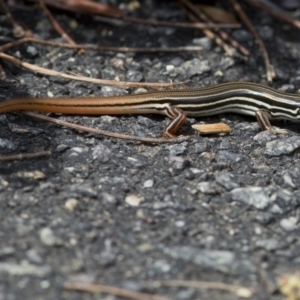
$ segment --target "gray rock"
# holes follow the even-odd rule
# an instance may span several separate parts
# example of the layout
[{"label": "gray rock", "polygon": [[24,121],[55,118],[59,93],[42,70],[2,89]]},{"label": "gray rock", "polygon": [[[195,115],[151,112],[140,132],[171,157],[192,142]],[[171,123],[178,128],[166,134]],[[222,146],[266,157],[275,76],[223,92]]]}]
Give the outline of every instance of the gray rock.
[{"label": "gray rock", "polygon": [[197,265],[207,270],[219,271],[226,274],[236,274],[253,273],[255,269],[251,262],[246,260],[240,259],[231,251],[207,250],[198,249],[193,247],[183,246],[177,246],[170,248],[163,248],[164,252],[175,259],[180,259]]},{"label": "gray rock", "polygon": [[43,277],[47,275],[51,272],[51,268],[48,266],[37,266],[30,264],[23,260],[21,264],[0,262],[0,273],[3,274],[8,274],[12,276],[22,276],[29,275],[39,277]]},{"label": "gray rock", "polygon": [[204,194],[215,194],[219,193],[218,189],[215,182],[199,182],[197,185],[197,190]]},{"label": "gray rock", "polygon": [[296,229],[297,228],[298,228],[297,222],[298,224],[298,218],[296,217],[290,217],[288,218],[282,219],[280,222],[280,226],[286,231],[292,231]]},{"label": "gray rock", "polygon": [[236,188],[229,192],[229,194],[232,200],[242,202],[248,205],[253,206],[258,209],[264,209],[268,207],[273,201],[270,196],[270,191],[268,188],[256,187],[247,187],[243,188]]},{"label": "gray rock", "polygon": [[92,156],[93,160],[96,160],[100,162],[104,163],[109,161],[111,157],[111,153],[110,149],[103,144],[99,144],[93,148],[92,152]]},{"label": "gray rock", "polygon": [[269,142],[266,144],[265,155],[270,156],[278,156],[290,154],[296,150],[300,148],[300,137],[298,136],[295,136],[287,138],[283,139],[280,139]]},{"label": "gray rock", "polygon": [[217,157],[219,162],[221,161],[229,163],[234,163],[238,162],[242,160],[242,157],[239,155],[235,153],[224,150],[220,150],[222,151],[219,151]]},{"label": "gray rock", "polygon": [[227,190],[229,191],[235,188],[238,188],[239,186],[240,185],[236,183],[231,179],[233,179],[233,175],[229,173],[217,173],[215,176],[216,182],[222,186]]},{"label": "gray rock", "polygon": [[206,60],[200,60],[197,58],[192,59],[192,60],[184,62],[182,66],[185,70],[186,72],[186,78],[190,78],[196,75],[200,75],[206,72],[210,71],[211,67],[210,69],[209,62]]},{"label": "gray rock", "polygon": [[13,143],[7,139],[0,138],[0,149],[4,149],[15,150],[16,148],[15,144]]}]

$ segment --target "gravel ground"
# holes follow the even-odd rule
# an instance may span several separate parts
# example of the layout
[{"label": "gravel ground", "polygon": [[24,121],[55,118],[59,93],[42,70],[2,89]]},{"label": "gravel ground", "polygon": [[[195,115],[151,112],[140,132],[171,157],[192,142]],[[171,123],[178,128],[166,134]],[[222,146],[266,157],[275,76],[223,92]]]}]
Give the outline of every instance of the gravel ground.
[{"label": "gravel ground", "polygon": [[[191,138],[179,144],[151,145],[80,133],[19,114],[8,113],[0,116],[0,155],[52,150],[51,156],[33,159],[0,163],[0,299],[116,299],[108,294],[99,295],[63,290],[63,284],[67,281],[91,282],[116,286],[132,290],[168,296],[173,299],[238,299],[237,294],[216,290],[160,286],[157,281],[165,280],[214,281],[251,287],[254,291],[251,299],[283,299],[278,290],[276,278],[283,274],[292,274],[298,270],[300,262],[299,217],[300,190],[299,125],[288,122],[276,122],[276,126],[292,130],[295,136],[274,135],[261,131],[254,118],[230,114],[201,119],[189,119],[179,133]],[[123,53],[98,53],[91,50],[80,56],[75,51],[28,44],[11,49],[7,53],[25,61],[47,68],[99,78],[151,82],[188,81],[185,85],[190,88],[231,81],[250,81],[266,84],[264,64],[253,38],[245,28],[230,31],[233,36],[251,51],[251,57],[247,59],[241,56],[230,58],[218,47],[195,30],[148,27],[104,20],[98,17],[76,16],[55,10],[55,16],[77,42],[103,45],[140,47],[202,45],[203,51],[193,52],[143,54]],[[299,66],[300,52],[299,31],[254,8],[246,8],[265,43],[277,75],[272,87],[295,92],[300,87]],[[39,75],[2,61],[7,78],[1,82],[0,95],[2,99],[20,96],[67,97],[122,94],[134,91]],[[140,136],[158,137],[169,120],[163,116],[104,116],[100,117],[62,116],[66,120],[98,128]],[[42,38],[60,41],[46,18],[35,8],[15,10],[14,15]],[[174,2],[145,1],[144,6],[133,14],[140,17],[187,21]],[[231,134],[201,137],[190,128],[192,124],[203,121],[209,123],[223,121],[232,127]],[[2,43],[13,40],[12,30],[2,17],[0,23]]]}]

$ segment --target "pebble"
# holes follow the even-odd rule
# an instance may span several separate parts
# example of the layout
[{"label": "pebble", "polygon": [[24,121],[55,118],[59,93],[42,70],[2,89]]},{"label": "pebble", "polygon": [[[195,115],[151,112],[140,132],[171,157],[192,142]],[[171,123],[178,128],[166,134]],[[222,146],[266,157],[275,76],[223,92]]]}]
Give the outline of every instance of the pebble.
[{"label": "pebble", "polygon": [[97,144],[92,150],[92,157],[94,161],[96,160],[102,163],[105,163],[109,161],[111,157],[111,151],[108,147],[103,144]]},{"label": "pebble", "polygon": [[0,149],[2,149],[15,150],[16,148],[15,144],[10,141],[6,139],[0,138]]},{"label": "pebble", "polygon": [[148,179],[150,180],[146,180],[143,185],[144,188],[149,188],[153,187],[154,183],[153,179]]},{"label": "pebble", "polygon": [[217,173],[215,176],[216,182],[222,186],[228,191],[232,190],[232,189],[240,187],[238,186],[240,185],[233,181],[233,175],[229,173]]},{"label": "pebble", "polygon": [[292,231],[296,229],[297,227],[298,229],[297,221],[298,223],[298,218],[296,217],[290,217],[288,218],[282,219],[280,222],[280,226],[286,231]]},{"label": "pebble", "polygon": [[72,185],[74,186],[70,186],[69,189],[70,193],[72,193],[74,198],[80,198],[80,196],[84,196],[93,198],[97,198],[98,194],[98,192],[92,188],[88,186],[82,185]]},{"label": "pebble", "polygon": [[67,211],[72,212],[74,211],[78,204],[79,203],[77,199],[73,198],[71,198],[66,201],[64,206]]},{"label": "pebble", "polygon": [[182,64],[182,66],[186,73],[186,78],[190,78],[196,75],[201,75],[205,73],[210,71],[211,69],[207,60],[201,60],[197,58],[194,58],[194,59],[187,61]]},{"label": "pebble", "polygon": [[255,268],[251,262],[246,260],[239,259],[234,253],[230,251],[212,250],[205,250],[192,247],[184,246],[175,246],[171,248],[163,248],[164,253],[172,257],[172,258],[187,261],[198,266],[203,269],[208,270],[218,271],[227,274],[250,274],[254,272]]},{"label": "pebble", "polygon": [[69,146],[64,144],[61,144],[57,146],[56,151],[59,152],[63,152],[68,149],[69,149]]},{"label": "pebble", "polygon": [[39,277],[41,278],[47,275],[51,272],[51,268],[48,266],[36,266],[27,262],[28,261],[23,261],[19,264],[2,262],[0,264],[0,274],[3,274],[13,276],[24,276],[29,275]]},{"label": "pebble", "polygon": [[178,170],[182,170],[187,167],[190,163],[187,159],[181,156],[174,156],[169,158],[169,163],[172,167],[174,169]]},{"label": "pebble", "polygon": [[35,47],[31,45],[29,45],[28,47],[27,45],[26,51],[29,55],[32,59],[33,58],[37,56],[38,52],[36,48],[37,47]]},{"label": "pebble", "polygon": [[57,241],[56,236],[55,238],[53,231],[49,228],[48,227],[41,229],[39,232],[40,239],[43,244],[49,246],[53,246],[55,245]]},{"label": "pebble", "polygon": [[273,141],[276,137],[271,131],[267,130],[262,130],[264,131],[261,131],[253,137],[253,140],[257,142],[260,146],[264,146],[267,142]]},{"label": "pebble", "polygon": [[258,248],[260,248],[264,249],[268,251],[272,251],[280,249],[280,242],[278,240],[274,239],[264,239],[262,240],[258,240],[255,242],[255,246]]},{"label": "pebble", "polygon": [[171,145],[166,147],[169,151],[169,155],[170,157],[180,155],[182,155],[186,153],[188,149],[187,148],[188,144],[185,142],[183,142],[183,143],[175,145]]},{"label": "pebble", "polygon": [[41,265],[43,263],[43,259],[42,258],[35,249],[30,249],[26,251],[26,255],[29,261],[35,264],[37,264]]},{"label": "pebble", "polygon": [[101,199],[102,198],[104,202],[111,204],[115,204],[114,205],[118,203],[117,198],[115,197],[116,196],[105,192],[104,191],[101,195]]},{"label": "pebble", "polygon": [[216,186],[215,182],[199,182],[197,185],[197,191],[198,189],[201,193],[210,195],[215,194],[219,193],[218,192],[217,186]]},{"label": "pebble", "polygon": [[220,161],[228,163],[233,163],[240,162],[242,160],[241,156],[235,153],[224,150],[220,150],[222,151],[219,151],[217,156],[219,163]]},{"label": "pebble", "polygon": [[269,142],[266,144],[265,155],[270,156],[278,156],[290,154],[294,152],[296,150],[300,148],[300,137],[298,136],[294,136],[288,138],[280,139]]},{"label": "pebble", "polygon": [[196,154],[199,154],[205,151],[209,150],[208,143],[204,141],[200,142],[202,143],[195,143],[194,146],[194,151],[192,151]]},{"label": "pebble", "polygon": [[233,58],[226,56],[224,58],[223,56],[220,62],[218,67],[222,70],[225,70],[229,68],[235,64],[235,60],[234,62]]},{"label": "pebble", "polygon": [[255,187],[248,187],[236,188],[229,192],[229,194],[232,200],[242,202],[248,205],[253,206],[258,209],[264,209],[268,207],[273,201],[270,196],[270,189],[268,188],[257,187],[253,186]]},{"label": "pebble", "polygon": [[202,46],[204,50],[210,50],[212,46],[212,40],[210,38],[206,37],[201,37],[203,38],[194,38],[192,41],[193,44],[198,46]]},{"label": "pebble", "polygon": [[128,205],[133,206],[139,206],[141,202],[141,199],[137,196],[133,194],[126,196],[125,201]]}]

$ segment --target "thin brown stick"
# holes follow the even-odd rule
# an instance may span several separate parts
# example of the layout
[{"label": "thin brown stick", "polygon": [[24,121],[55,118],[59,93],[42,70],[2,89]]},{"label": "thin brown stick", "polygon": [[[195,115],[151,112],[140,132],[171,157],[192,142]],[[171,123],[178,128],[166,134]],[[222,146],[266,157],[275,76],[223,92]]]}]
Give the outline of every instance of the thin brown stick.
[{"label": "thin brown stick", "polygon": [[17,23],[10,12],[10,11],[4,0],[0,0],[0,6],[5,13],[5,16],[8,22],[12,25],[13,29],[14,35],[16,38],[20,38],[25,36],[29,36],[31,35],[31,31],[27,31],[22,28],[22,26]]},{"label": "thin brown stick", "polygon": [[162,286],[183,287],[190,287],[198,289],[208,289],[221,290],[230,292],[234,293],[239,296],[247,297],[248,298],[252,296],[254,291],[250,288],[238,285],[227,284],[220,282],[216,282],[196,281],[174,280],[169,280],[167,281],[159,281],[159,282]]},{"label": "thin brown stick", "polygon": [[263,2],[255,0],[243,0],[245,1],[252,5],[260,8],[271,14],[277,18],[289,23],[299,29],[300,29],[300,21],[293,18],[289,15],[287,14],[283,11],[278,8],[276,9],[273,5],[272,7],[263,3]]},{"label": "thin brown stick", "polygon": [[199,51],[203,49],[201,46],[187,46],[167,48],[168,47],[153,47],[149,48],[141,47],[113,47],[105,46],[89,45],[77,44],[73,45],[69,44],[43,40],[38,38],[31,37],[28,37],[13,41],[0,46],[0,52],[3,52],[11,48],[19,45],[25,43],[36,43],[45,45],[53,47],[58,47],[72,49],[79,49],[92,50],[102,52],[125,52],[146,53],[169,52],[195,51]]},{"label": "thin brown stick", "polygon": [[69,44],[73,45],[77,45],[76,44],[72,38],[67,34],[56,20],[46,6],[44,2],[44,0],[38,0],[39,4],[41,8],[44,12],[48,18],[53,27],[62,38],[66,40]]},{"label": "thin brown stick", "polygon": [[[75,80],[87,82],[112,86],[117,86],[125,88],[126,87],[141,87],[164,88],[172,88],[174,85],[174,83],[148,83],[132,82],[128,82],[112,80],[99,79],[82,76],[71,75],[63,73],[53,70],[51,70],[34,65],[30,64],[31,63],[24,62],[14,57],[4,53],[0,53],[0,58],[8,61],[14,64],[31,71],[42,74],[59,77],[62,78]],[[180,83],[175,83],[178,84]]]},{"label": "thin brown stick", "polygon": [[39,151],[41,152],[31,153],[23,153],[12,155],[4,156],[0,156],[0,161],[4,161],[19,160],[34,158],[36,158],[45,156],[49,156],[51,155],[51,151]]},{"label": "thin brown stick", "polygon": [[263,58],[265,63],[267,80],[271,83],[273,79],[275,76],[274,68],[272,66],[270,62],[268,53],[262,40],[248,17],[244,12],[242,8],[239,3],[235,0],[230,0],[231,3],[234,9],[248,28],[254,37],[260,49]]},{"label": "thin brown stick", "polygon": [[143,293],[124,289],[111,286],[96,284],[70,282],[66,282],[64,285],[64,289],[69,290],[86,292],[95,293],[104,293],[122,297],[139,300],[171,300],[170,298]]},{"label": "thin brown stick", "polygon": [[[228,41],[231,45],[243,54],[243,55],[248,56],[250,55],[250,52],[243,46],[235,40],[226,32],[220,28],[213,28],[213,30],[219,34],[222,38],[224,41]],[[194,6],[196,9],[196,11],[194,11],[200,18],[208,24],[210,25],[214,24],[210,18],[203,12],[200,6]]]},{"label": "thin brown stick", "polygon": [[192,28],[196,29],[215,28],[225,28],[230,29],[235,28],[239,28],[242,26],[239,24],[232,24],[228,23],[222,24],[212,23],[210,24],[199,22],[192,23],[176,22],[161,21],[155,20],[146,20],[137,18],[129,17],[124,17],[126,16],[119,18],[121,21],[129,23],[136,23],[151,26],[167,27],[178,28],[184,28],[188,29]]},{"label": "thin brown stick", "polygon": [[[203,33],[208,37],[213,40],[216,44],[223,48],[223,49],[229,56],[233,56],[234,54],[231,48],[218,36],[210,30],[208,29],[202,29]],[[198,13],[198,8],[192,3],[188,0],[180,0],[180,2],[185,10],[189,18],[190,19],[194,22],[198,22],[198,18],[200,17]],[[195,15],[196,13],[197,17]]]},{"label": "thin brown stick", "polygon": [[122,134],[112,132],[93,128],[76,124],[71,123],[66,121],[60,120],[46,116],[41,114],[30,112],[23,112],[24,114],[40,119],[54,123],[63,126],[74,129],[80,131],[86,132],[98,135],[102,135],[120,139],[142,142],[151,143],[178,143],[186,140],[190,138],[188,137],[179,137],[174,139],[154,138],[140,137]]}]

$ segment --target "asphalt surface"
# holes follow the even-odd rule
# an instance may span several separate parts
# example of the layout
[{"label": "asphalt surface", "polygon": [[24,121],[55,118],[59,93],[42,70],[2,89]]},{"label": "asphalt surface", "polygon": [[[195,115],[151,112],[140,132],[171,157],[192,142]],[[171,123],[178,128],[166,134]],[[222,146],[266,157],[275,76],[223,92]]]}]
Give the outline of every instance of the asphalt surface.
[{"label": "asphalt surface", "polygon": [[[300,197],[299,125],[288,122],[275,122],[276,126],[293,131],[294,136],[273,135],[268,132],[262,132],[254,118],[231,114],[199,119],[190,118],[180,131],[188,140],[178,144],[149,144],[126,141],[83,133],[31,118],[20,113],[8,113],[0,116],[0,154],[5,155],[51,150],[50,157],[0,162],[0,299],[119,299],[107,294],[98,295],[64,290],[63,283],[70,281],[105,284],[176,299],[238,299],[236,293],[218,290],[216,283],[212,289],[164,286],[157,282],[167,280],[210,281],[251,287],[251,299],[284,299],[278,288],[278,276],[294,274],[300,267],[299,212]],[[76,51],[25,43],[6,52],[24,61],[50,69],[98,78],[153,82],[186,81],[185,87],[192,88],[233,81],[248,81],[266,84],[264,63],[251,34],[244,28],[227,31],[252,52],[249,58],[238,55],[232,58],[196,30],[149,27],[104,20],[97,17],[81,16],[54,10],[55,16],[78,43],[91,43],[100,45],[142,47],[171,47],[200,44],[204,49],[198,52],[158,53],[144,54],[86,51],[84,55],[78,55]],[[300,56],[299,31],[254,8],[246,8],[248,13],[265,43],[277,75],[272,87],[294,92],[300,87]],[[3,61],[1,65],[7,77],[1,81],[0,94],[2,99],[21,96],[66,97],[124,94],[135,91],[40,75]],[[60,116],[59,118],[87,126],[140,136],[159,137],[169,120],[164,116]],[[37,8],[31,7],[25,10],[21,7],[14,12],[14,16],[39,36],[45,39],[60,41],[48,21]],[[132,15],[145,18],[162,18],[175,21],[186,21],[183,12],[172,2],[148,1]],[[227,123],[233,129],[230,134],[201,137],[190,127],[197,122],[214,123],[220,121]],[[0,24],[2,43],[14,40],[10,26],[1,17]]]}]

